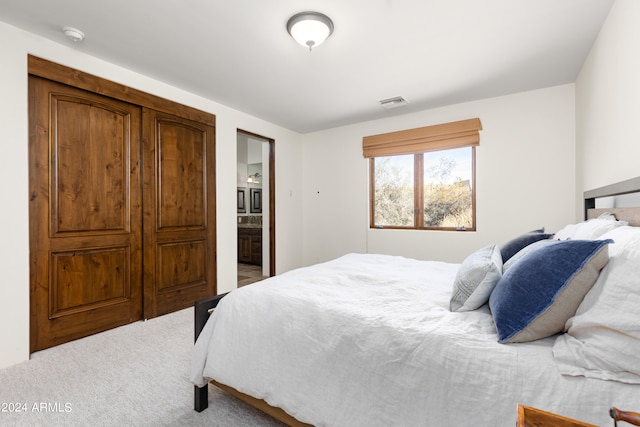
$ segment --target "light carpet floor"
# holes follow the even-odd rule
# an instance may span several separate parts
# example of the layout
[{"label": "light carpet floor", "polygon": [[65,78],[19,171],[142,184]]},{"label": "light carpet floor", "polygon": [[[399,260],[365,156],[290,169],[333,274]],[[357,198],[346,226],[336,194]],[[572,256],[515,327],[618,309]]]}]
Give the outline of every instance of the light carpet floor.
[{"label": "light carpet floor", "polygon": [[188,381],[193,343],[193,308],[145,321],[138,322],[35,353],[30,360],[0,371],[0,426],[238,426],[265,426],[280,427],[284,425],[214,387],[209,385],[209,408],[201,413],[193,411],[193,385]]}]

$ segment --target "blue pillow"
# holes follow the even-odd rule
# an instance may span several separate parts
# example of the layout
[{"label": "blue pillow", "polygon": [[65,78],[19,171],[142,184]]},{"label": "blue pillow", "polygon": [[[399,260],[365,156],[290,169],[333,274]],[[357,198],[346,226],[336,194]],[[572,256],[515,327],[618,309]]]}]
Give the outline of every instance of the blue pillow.
[{"label": "blue pillow", "polygon": [[567,320],[574,315],[580,303],[596,281],[602,269],[608,262],[608,243],[613,243],[611,239],[597,241],[589,240],[572,240],[560,241],[556,244],[542,247],[528,253],[506,271],[490,296],[489,304],[498,334],[498,341],[502,343],[524,342],[537,340],[563,331]]},{"label": "blue pillow", "polygon": [[501,245],[500,250],[502,255],[503,263],[505,263],[515,254],[525,247],[535,242],[553,237],[554,233],[545,233],[543,228],[537,230],[533,230],[527,233],[521,235]]},{"label": "blue pillow", "polygon": [[510,258],[507,262],[503,264],[503,274],[520,259],[522,258],[530,252],[545,246],[556,244],[560,241],[559,240],[551,239],[543,239],[526,246]]}]

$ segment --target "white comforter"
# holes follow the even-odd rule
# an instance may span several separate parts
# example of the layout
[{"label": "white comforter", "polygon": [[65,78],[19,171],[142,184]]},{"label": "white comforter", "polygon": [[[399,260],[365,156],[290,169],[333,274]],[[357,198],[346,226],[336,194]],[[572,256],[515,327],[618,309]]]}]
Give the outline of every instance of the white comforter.
[{"label": "white comforter", "polygon": [[452,285],[458,264],[420,261],[393,256],[350,254],[333,261],[297,270],[233,291],[223,299],[207,324],[195,346],[191,380],[200,386],[213,379],[281,408],[299,420],[318,426],[515,426],[517,404],[521,403],[600,425],[609,424],[608,407],[615,406],[637,411],[640,402],[640,388],[629,384],[559,375],[551,351],[555,337],[524,344],[498,345],[493,321],[486,306],[474,312],[452,313],[448,308]]}]

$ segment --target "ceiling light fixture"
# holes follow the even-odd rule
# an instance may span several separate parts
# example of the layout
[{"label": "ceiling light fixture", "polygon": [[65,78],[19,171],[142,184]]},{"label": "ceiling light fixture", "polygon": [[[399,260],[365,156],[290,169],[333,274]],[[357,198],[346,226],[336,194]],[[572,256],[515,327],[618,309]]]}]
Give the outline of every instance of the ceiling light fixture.
[{"label": "ceiling light fixture", "polygon": [[82,41],[85,37],[85,34],[81,31],[75,28],[71,27],[64,27],[63,30],[64,35],[69,39],[74,42],[78,42]]},{"label": "ceiling light fixture", "polygon": [[318,12],[307,11],[296,14],[289,19],[286,26],[288,32],[297,42],[303,46],[308,47],[310,51],[315,47],[321,44],[332,34],[334,27],[332,20],[327,16]]}]

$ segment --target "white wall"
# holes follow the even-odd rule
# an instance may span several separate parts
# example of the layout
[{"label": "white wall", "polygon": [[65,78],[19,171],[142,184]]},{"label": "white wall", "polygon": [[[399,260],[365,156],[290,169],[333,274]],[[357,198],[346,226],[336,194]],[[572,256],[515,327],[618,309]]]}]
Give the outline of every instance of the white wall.
[{"label": "white wall", "polygon": [[[574,219],[575,193],[575,143],[574,84],[461,104],[304,135],[304,263],[324,261],[348,252],[386,253],[417,258],[459,262],[473,250],[490,243],[500,243],[522,232],[543,226],[553,232]],[[368,161],[362,157],[362,137],[370,135],[465,119],[479,116],[483,125],[476,157],[477,232],[416,231],[368,229]]]},{"label": "white wall", "polygon": [[[640,0],[616,0],[574,85],[569,85],[463,104],[314,133],[304,137],[304,264],[326,260],[350,252],[378,252],[399,254],[424,259],[459,261],[472,250],[487,243],[503,241],[523,229],[544,226],[553,232],[566,223],[581,220],[583,215],[582,196],[583,191],[639,176],[640,143],[636,124],[640,111]],[[477,154],[477,233],[459,233],[419,231],[368,230],[368,165],[361,155],[362,136],[469,118],[481,117],[484,128]]]},{"label": "white wall", "polygon": [[236,132],[238,128],[271,138],[276,141],[276,219],[277,223],[276,270],[282,272],[302,265],[301,219],[302,208],[301,187],[301,135],[144,76],[89,56],[75,49],[45,39],[0,22],[0,127],[2,134],[0,153],[0,184],[3,208],[0,212],[0,223],[4,224],[0,258],[1,281],[0,286],[0,368],[25,360],[29,354],[29,322],[28,169],[28,122],[27,55],[31,54],[217,115],[216,116],[217,232],[218,287],[219,293],[235,288],[237,282],[236,245]]},{"label": "white wall", "polygon": [[576,133],[578,153],[578,193],[620,181],[640,176],[640,133],[637,126],[640,121],[640,0],[616,0],[584,65],[576,81]]},{"label": "white wall", "polygon": [[[27,137],[27,53],[31,53],[160,96],[217,114],[218,285],[221,292],[235,287],[236,227],[236,132],[238,128],[276,139],[276,196],[277,272],[281,272],[305,264],[327,260],[348,252],[387,252],[423,258],[458,262],[471,251],[484,244],[501,241],[530,228],[544,226],[553,231],[581,216],[581,191],[639,175],[640,146],[635,125],[640,108],[640,0],[617,0],[574,86],[568,85],[474,102],[324,131],[302,136],[151,79],[88,56],[77,51],[0,23],[0,120],[3,136],[0,159],[0,182],[3,208],[0,214],[4,228],[0,268],[3,274],[0,284],[0,368],[28,358],[29,304]],[[416,231],[368,230],[368,168],[361,154],[362,136],[463,119],[480,116],[484,127],[477,153],[477,196],[478,232],[472,233]]]}]

